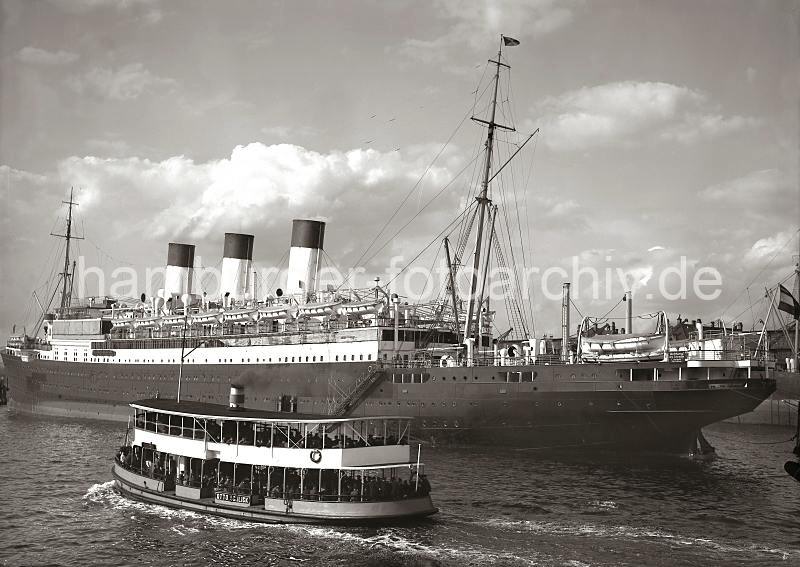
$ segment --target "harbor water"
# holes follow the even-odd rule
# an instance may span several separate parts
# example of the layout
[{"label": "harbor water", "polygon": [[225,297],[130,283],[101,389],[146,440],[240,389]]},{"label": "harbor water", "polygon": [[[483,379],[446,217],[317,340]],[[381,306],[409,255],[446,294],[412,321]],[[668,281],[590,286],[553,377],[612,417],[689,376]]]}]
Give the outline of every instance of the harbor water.
[{"label": "harbor water", "polygon": [[311,527],[252,524],[129,501],[114,491],[110,470],[111,460],[124,435],[121,424],[16,415],[0,409],[0,565],[306,565],[381,566],[410,565],[800,565],[800,485],[783,472],[783,463],[791,457],[793,429],[783,427],[719,424],[706,430],[706,437],[716,446],[720,457],[707,463],[674,456],[593,454],[556,455],[501,449],[424,447],[423,454],[439,513],[431,520],[402,527]]}]

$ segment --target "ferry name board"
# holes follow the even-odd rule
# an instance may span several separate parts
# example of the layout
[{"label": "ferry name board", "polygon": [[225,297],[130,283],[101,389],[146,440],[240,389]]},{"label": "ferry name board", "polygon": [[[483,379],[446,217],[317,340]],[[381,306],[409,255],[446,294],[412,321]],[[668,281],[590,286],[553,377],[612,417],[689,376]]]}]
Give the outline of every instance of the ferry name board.
[{"label": "ferry name board", "polygon": [[250,504],[250,495],[244,494],[234,494],[226,492],[215,492],[215,500],[229,502],[240,504]]}]

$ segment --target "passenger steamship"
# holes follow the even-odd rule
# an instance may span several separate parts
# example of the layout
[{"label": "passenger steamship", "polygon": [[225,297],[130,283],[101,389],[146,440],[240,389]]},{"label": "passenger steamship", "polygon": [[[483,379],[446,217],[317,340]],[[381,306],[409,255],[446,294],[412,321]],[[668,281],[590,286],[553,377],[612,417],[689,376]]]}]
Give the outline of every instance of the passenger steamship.
[{"label": "passenger steamship", "polygon": [[[317,279],[324,244],[325,222],[301,219],[293,221],[286,290],[261,290],[267,297],[255,298],[251,273],[255,237],[230,233],[224,239],[220,296],[213,298],[196,294],[193,285],[194,245],[169,243],[164,292],[132,303],[102,298],[78,306],[71,304],[69,246],[73,201],[70,197],[61,307],[44,317],[41,334],[11,337],[2,355],[8,376],[11,406],[19,411],[79,417],[126,420],[131,400],[173,397],[180,379],[183,400],[201,403],[225,403],[231,383],[245,386],[253,409],[341,417],[412,416],[416,434],[423,440],[536,448],[604,446],[686,449],[704,426],[752,410],[775,390],[769,357],[720,330],[712,333],[701,326],[679,335],[664,313],[656,314],[657,328],[650,334],[633,334],[631,303],[625,328],[606,330],[587,319],[582,322],[577,336],[571,340],[569,284],[564,285],[561,345],[531,336],[520,308],[511,301],[513,331],[494,338],[491,312],[485,292],[490,252],[502,257],[496,225],[503,217],[492,200],[491,182],[508,163],[496,164],[495,136],[514,129],[496,122],[503,45],[515,45],[504,37],[493,65],[493,97],[487,119],[475,119],[488,128],[480,188],[460,216],[465,220],[452,258],[448,237],[443,240],[451,276],[442,298],[427,304],[409,304],[378,284],[368,289],[320,289]],[[474,240],[473,275],[462,302],[454,272],[470,256],[465,249],[467,239]]]}]

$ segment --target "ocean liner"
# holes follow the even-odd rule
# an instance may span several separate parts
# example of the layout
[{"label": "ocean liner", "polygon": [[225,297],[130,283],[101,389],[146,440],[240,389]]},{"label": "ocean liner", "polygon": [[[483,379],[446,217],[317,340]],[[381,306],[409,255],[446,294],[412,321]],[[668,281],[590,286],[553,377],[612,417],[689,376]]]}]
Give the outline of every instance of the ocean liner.
[{"label": "ocean liner", "polygon": [[[474,197],[441,236],[450,276],[438,299],[424,304],[409,302],[379,284],[367,289],[324,288],[318,283],[326,225],[321,220],[293,220],[285,290],[256,290],[251,272],[254,247],[253,235],[225,234],[219,295],[213,298],[194,290],[194,245],[169,243],[164,288],[154,297],[141,296],[137,302],[101,297],[73,302],[69,256],[73,200],[70,196],[60,307],[45,312],[35,333],[10,337],[2,355],[8,377],[10,404],[17,411],[86,418],[126,420],[130,401],[147,398],[175,398],[192,403],[225,403],[232,383],[246,387],[251,409],[344,417],[373,416],[411,416],[419,439],[436,443],[484,444],[532,449],[605,447],[688,450],[703,426],[750,411],[774,391],[773,363],[765,349],[752,349],[724,329],[670,322],[664,312],[650,316],[655,325],[648,333],[634,333],[631,296],[624,329],[585,318],[571,338],[569,283],[564,284],[561,339],[535,337],[517,300],[506,300],[511,330],[496,336],[486,285],[491,253],[498,264],[504,262],[498,224],[503,218],[492,198],[492,183],[535,132],[502,164],[495,149],[497,133],[514,130],[496,121],[504,46],[516,45],[517,41],[503,36],[497,59],[489,61],[492,72],[486,118],[472,118],[488,130]],[[461,293],[455,270],[467,263],[473,268],[465,293]],[[458,230],[454,247],[448,237]]]}]

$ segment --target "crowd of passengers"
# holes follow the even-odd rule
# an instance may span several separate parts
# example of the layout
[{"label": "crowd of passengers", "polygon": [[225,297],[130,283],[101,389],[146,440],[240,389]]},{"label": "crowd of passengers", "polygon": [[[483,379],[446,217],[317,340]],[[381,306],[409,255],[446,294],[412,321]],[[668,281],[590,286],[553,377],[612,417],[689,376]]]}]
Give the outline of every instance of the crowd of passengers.
[{"label": "crowd of passengers", "polygon": [[[425,474],[419,475],[419,483],[413,475],[408,480],[395,477],[390,479],[359,475],[342,477],[340,494],[337,471],[323,469],[321,481],[315,472],[307,475],[301,489],[301,476],[296,470],[286,470],[285,489],[282,469],[274,471],[271,479],[264,470],[255,473],[252,484],[249,476],[234,479],[230,474],[218,474],[216,466],[207,470],[201,475],[190,470],[170,477],[178,484],[210,491],[222,490],[234,494],[248,494],[264,498],[353,502],[386,501],[405,499],[429,495],[431,486]],[[119,448],[117,459],[123,467],[158,480],[166,480],[164,454],[143,452],[139,446]]]},{"label": "crowd of passengers", "polygon": [[166,477],[166,472],[164,466],[164,459],[159,457],[157,453],[146,454],[139,446],[122,446],[116,456],[118,461],[124,468],[147,475],[151,478],[158,480],[164,480]]}]

